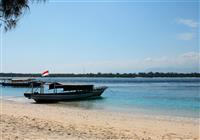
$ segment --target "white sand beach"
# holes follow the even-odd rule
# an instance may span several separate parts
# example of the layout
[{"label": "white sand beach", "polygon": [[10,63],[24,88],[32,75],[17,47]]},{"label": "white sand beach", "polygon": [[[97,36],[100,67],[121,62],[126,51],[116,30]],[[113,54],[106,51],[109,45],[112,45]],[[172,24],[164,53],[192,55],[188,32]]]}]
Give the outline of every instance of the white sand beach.
[{"label": "white sand beach", "polygon": [[199,133],[200,124],[198,119],[174,118],[174,119],[158,117],[155,118],[136,114],[126,114],[115,112],[110,112],[95,110],[89,110],[71,107],[63,106],[59,106],[42,104],[20,103],[18,102],[1,100],[1,140],[55,140],[78,139],[120,139],[143,140],[200,140]]}]

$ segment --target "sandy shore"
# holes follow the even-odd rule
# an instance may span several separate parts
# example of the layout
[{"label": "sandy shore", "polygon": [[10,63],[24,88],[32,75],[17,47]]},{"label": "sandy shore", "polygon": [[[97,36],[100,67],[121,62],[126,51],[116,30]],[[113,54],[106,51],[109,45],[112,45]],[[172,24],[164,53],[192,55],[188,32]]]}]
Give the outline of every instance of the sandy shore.
[{"label": "sandy shore", "polygon": [[1,100],[1,115],[0,113],[1,121],[0,123],[1,127],[1,139],[4,140],[11,139],[9,140],[19,139],[23,139],[27,140],[32,139],[43,140],[55,140],[78,139],[122,139],[145,140],[199,140],[199,129],[200,125],[198,120],[178,118],[174,119],[170,119],[158,117],[156,118],[144,116],[136,114],[125,114],[114,112],[106,112],[95,110],[87,110],[71,107],[40,104],[19,103],[19,102]]}]

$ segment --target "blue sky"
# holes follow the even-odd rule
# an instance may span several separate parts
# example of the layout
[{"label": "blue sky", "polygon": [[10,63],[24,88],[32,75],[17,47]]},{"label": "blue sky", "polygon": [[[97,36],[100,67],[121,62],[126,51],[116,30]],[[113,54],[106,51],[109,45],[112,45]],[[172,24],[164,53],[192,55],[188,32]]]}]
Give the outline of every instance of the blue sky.
[{"label": "blue sky", "polygon": [[27,73],[32,72],[37,73],[44,70],[48,70],[53,73],[76,73],[119,72],[121,73],[157,71],[166,72],[199,72],[199,63],[200,57],[198,41],[199,19],[199,1],[138,1],[83,1],[51,0],[44,4],[34,4],[30,5],[30,11],[26,12],[21,19],[16,29],[3,34],[3,72],[23,72]]}]

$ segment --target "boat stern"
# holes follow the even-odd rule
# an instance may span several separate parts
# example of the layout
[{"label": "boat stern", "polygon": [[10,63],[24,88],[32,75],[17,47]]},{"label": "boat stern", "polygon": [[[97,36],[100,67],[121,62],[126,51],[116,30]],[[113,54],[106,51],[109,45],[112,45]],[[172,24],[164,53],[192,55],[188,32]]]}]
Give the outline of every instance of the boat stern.
[{"label": "boat stern", "polygon": [[31,95],[33,94],[30,93],[24,93],[24,96],[29,99],[31,99]]}]

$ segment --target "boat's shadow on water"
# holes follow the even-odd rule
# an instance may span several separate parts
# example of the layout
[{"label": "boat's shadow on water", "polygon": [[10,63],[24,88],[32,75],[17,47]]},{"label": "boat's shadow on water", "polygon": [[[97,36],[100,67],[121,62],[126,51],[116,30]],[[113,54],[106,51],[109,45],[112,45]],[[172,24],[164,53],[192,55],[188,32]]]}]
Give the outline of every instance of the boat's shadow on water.
[{"label": "boat's shadow on water", "polygon": [[106,97],[93,97],[91,98],[78,100],[77,98],[77,100],[73,100],[60,102],[42,103],[39,103],[33,102],[33,104],[44,104],[56,106],[60,106],[65,107],[63,106],[69,107],[73,107],[85,109],[103,109],[103,106],[99,106],[98,104],[106,99]]}]

